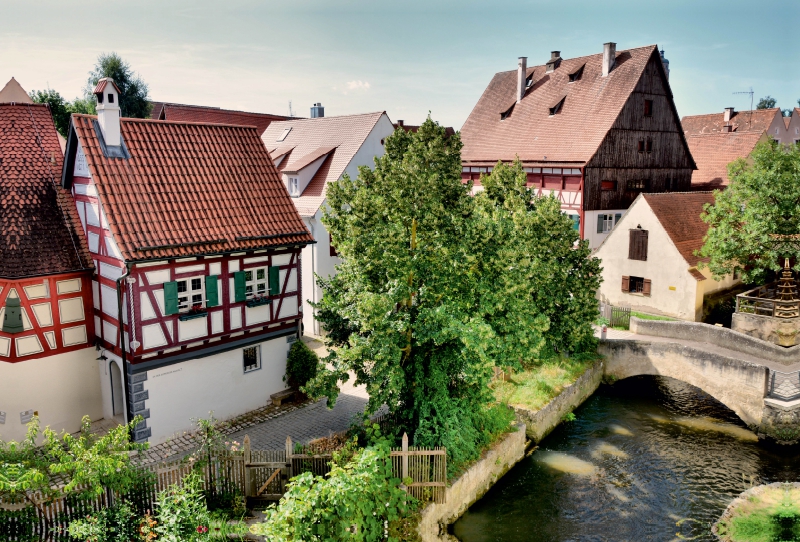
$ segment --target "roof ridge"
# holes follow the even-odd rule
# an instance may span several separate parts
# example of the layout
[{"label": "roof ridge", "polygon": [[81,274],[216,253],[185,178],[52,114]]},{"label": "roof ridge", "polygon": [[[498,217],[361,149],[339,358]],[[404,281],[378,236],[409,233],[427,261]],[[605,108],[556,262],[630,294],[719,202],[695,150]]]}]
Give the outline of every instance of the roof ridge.
[{"label": "roof ridge", "polygon": [[[185,121],[163,120],[148,118],[120,117],[121,122],[153,123],[158,124],[192,125],[230,127],[231,128],[248,128],[257,129],[257,126],[253,125],[228,124],[224,123],[198,122]],[[93,115],[73,113],[73,116],[97,120],[97,115]]]},{"label": "roof ridge", "polygon": [[167,103],[163,103],[163,107],[181,107],[197,109],[203,109],[215,112],[238,113],[249,115],[258,115],[278,117],[282,117],[286,118],[286,115],[282,115],[271,113],[266,113],[249,111],[229,109],[213,106],[207,106],[187,104]]},{"label": "roof ridge", "polygon": [[[586,59],[593,57],[601,56],[605,53],[602,52],[589,55],[585,55],[577,57],[565,58],[561,58],[562,62],[575,60]],[[657,44],[650,45],[621,50],[616,50],[616,54],[650,48],[654,48],[657,49]],[[546,67],[546,62],[545,64],[532,65],[527,66],[527,70],[529,70],[542,67]],[[513,72],[516,73],[517,69],[507,70],[499,72],[496,72],[496,74],[509,73]]]},{"label": "roof ridge", "polygon": [[385,111],[375,111],[377,112],[360,113],[356,114],[340,115],[312,118],[303,117],[289,118],[282,120],[274,121],[271,125],[285,122],[306,121],[322,121],[326,119],[340,119],[345,118],[360,117],[371,116],[375,115],[379,117],[387,112]]}]

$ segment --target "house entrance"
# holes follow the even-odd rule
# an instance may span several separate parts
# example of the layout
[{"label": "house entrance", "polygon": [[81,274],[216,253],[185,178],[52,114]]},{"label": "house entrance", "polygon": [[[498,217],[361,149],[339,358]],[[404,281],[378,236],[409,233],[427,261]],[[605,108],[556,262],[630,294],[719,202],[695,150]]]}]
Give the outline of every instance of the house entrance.
[{"label": "house entrance", "polygon": [[114,416],[124,416],[124,403],[123,380],[121,372],[118,365],[113,361],[109,361],[110,366],[109,371],[112,396],[112,407]]}]

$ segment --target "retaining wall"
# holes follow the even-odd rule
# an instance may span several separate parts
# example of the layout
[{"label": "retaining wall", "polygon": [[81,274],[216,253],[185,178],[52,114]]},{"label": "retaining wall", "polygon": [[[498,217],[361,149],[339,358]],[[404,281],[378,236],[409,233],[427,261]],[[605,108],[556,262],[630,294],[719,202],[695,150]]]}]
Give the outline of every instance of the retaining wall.
[{"label": "retaining wall", "polygon": [[788,366],[800,362],[800,346],[784,347],[726,328],[698,322],[661,321],[649,320],[644,320],[631,316],[630,325],[630,331],[639,334],[709,343],[726,349],[739,351],[743,353],[772,360]]},{"label": "retaining wall", "polygon": [[455,521],[474,503],[479,499],[513,466],[524,457],[526,442],[524,425],[518,424],[516,430],[506,436],[489,449],[482,458],[465,472],[446,489],[446,503],[432,503],[423,509],[418,529],[423,542],[458,541],[451,535],[447,534],[447,526]]},{"label": "retaining wall", "polygon": [[518,421],[525,424],[527,436],[537,444],[543,439],[563,420],[564,416],[579,406],[595,392],[602,381],[604,366],[602,361],[598,361],[572,384],[566,388],[548,404],[538,411],[534,411],[524,408],[514,407]]}]

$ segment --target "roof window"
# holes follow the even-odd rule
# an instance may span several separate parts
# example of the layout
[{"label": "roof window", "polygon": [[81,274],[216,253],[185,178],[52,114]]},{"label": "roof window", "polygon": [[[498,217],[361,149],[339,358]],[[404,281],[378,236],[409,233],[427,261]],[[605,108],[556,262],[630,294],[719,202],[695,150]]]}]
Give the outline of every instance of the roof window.
[{"label": "roof window", "polygon": [[283,142],[290,132],[292,128],[290,127],[284,130],[281,134],[276,141],[279,142]]},{"label": "roof window", "polygon": [[566,96],[565,96],[558,102],[553,106],[549,108],[549,112],[550,116],[554,116],[560,112],[563,106]]},{"label": "roof window", "polygon": [[577,71],[573,72],[574,73],[569,74],[569,83],[574,82],[581,79],[585,64],[580,66]]},{"label": "roof window", "polygon": [[501,112],[500,116],[500,120],[502,121],[509,117],[514,107],[514,105],[512,105],[509,109],[504,112]]}]

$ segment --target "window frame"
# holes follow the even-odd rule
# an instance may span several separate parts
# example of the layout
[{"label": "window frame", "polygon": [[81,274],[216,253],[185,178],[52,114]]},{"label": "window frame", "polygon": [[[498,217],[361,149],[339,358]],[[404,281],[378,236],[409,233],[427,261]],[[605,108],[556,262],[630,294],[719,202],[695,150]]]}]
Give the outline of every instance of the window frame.
[{"label": "window frame", "polygon": [[[260,370],[262,368],[261,355],[261,345],[257,345],[247,346],[242,349],[243,374],[247,374],[256,371]],[[250,351],[255,351],[255,364],[248,365],[246,360],[247,352]]]},{"label": "window frame", "polygon": [[[262,267],[255,267],[242,270],[245,274],[245,299],[249,300],[257,296],[269,296],[269,266],[264,266]],[[263,283],[264,289],[261,293],[258,290],[258,286]],[[259,279],[258,276],[258,271],[263,271],[263,278]],[[250,281],[247,278],[248,273],[252,275]]]},{"label": "window frame", "polygon": [[[206,308],[207,299],[205,285],[205,276],[201,275],[182,278],[178,278],[174,280],[176,284],[178,304],[178,312],[181,313],[189,312],[194,306],[198,305],[202,308]],[[195,302],[193,298],[186,306],[183,305],[181,299],[183,297],[188,299],[196,295],[200,295],[200,302]],[[189,289],[195,279],[200,282],[200,286],[199,290],[193,288]],[[182,293],[180,287],[181,283],[186,283],[186,290]],[[199,291],[199,294],[192,293]]]},{"label": "window frame", "polygon": [[299,181],[298,177],[288,177],[288,189],[290,196],[294,197],[299,196]]},{"label": "window frame", "polygon": [[643,277],[629,276],[629,293],[639,294],[643,294],[644,290],[644,283],[645,279]]},{"label": "window frame", "polygon": [[646,179],[634,179],[626,181],[626,191],[647,191],[648,182]]},{"label": "window frame", "polygon": [[618,186],[616,180],[603,180],[600,184],[600,190],[603,191],[616,191]]},{"label": "window frame", "polygon": [[653,106],[654,104],[652,99],[645,99],[644,102],[644,117],[648,117],[648,118],[653,116]]}]

